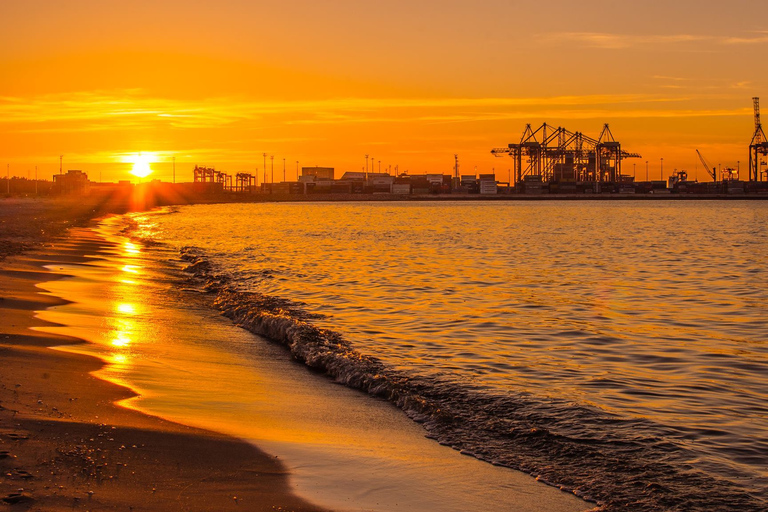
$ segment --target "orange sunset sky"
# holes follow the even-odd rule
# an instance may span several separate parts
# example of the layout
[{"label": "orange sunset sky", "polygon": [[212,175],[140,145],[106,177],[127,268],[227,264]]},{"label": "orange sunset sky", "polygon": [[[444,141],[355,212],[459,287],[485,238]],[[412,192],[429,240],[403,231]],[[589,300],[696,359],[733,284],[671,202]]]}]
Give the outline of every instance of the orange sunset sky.
[{"label": "orange sunset sky", "polygon": [[644,178],[646,160],[650,161],[651,178],[658,177],[660,157],[667,177],[674,168],[689,170],[690,178],[707,179],[694,151],[699,148],[712,163],[733,166],[740,160],[742,180],[747,176],[748,145],[753,131],[752,96],[762,96],[768,105],[768,72],[763,60],[768,48],[768,20],[764,0],[701,1],[551,0],[546,2],[426,0],[315,0],[121,1],[1,0],[0,5],[0,161],[3,173],[26,177],[38,165],[41,178],[58,171],[60,155],[64,155],[64,169],[83,169],[94,180],[130,179],[131,160],[140,152],[152,161],[153,177],[171,180],[171,158],[176,157],[177,181],[191,181],[193,164],[205,164],[227,172],[262,172],[262,153],[275,156],[276,181],[282,180],[282,158],[286,158],[289,178],[295,177],[296,164],[334,166],[339,171],[362,170],[367,153],[383,168],[399,165],[399,171],[452,173],[454,152],[459,155],[462,172],[492,172],[505,179],[512,160],[492,157],[490,150],[519,140],[526,123],[561,125],[597,138],[604,122],[627,150],[643,154],[642,160],[626,160],[623,171]]}]

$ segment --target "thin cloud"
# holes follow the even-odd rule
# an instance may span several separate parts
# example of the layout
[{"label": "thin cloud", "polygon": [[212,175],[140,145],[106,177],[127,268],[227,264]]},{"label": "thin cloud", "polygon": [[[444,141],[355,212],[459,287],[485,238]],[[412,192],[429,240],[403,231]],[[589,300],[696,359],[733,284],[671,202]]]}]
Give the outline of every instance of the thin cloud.
[{"label": "thin cloud", "polygon": [[582,43],[586,46],[597,48],[612,49],[624,49],[641,46],[656,45],[663,45],[707,41],[712,39],[711,37],[688,34],[658,35],[639,35],[608,33],[587,32],[569,32],[558,34],[550,34],[546,37],[551,41],[556,42],[573,42]]},{"label": "thin cloud", "polygon": [[493,110],[536,107],[541,105],[566,107],[571,106],[663,103],[682,99],[639,94],[509,98],[343,98],[307,101],[249,101],[237,98],[214,98],[197,101],[187,101],[148,97],[134,91],[116,91],[112,93],[88,91],[71,94],[48,95],[28,98],[0,97],[0,124],[27,125],[18,127],[20,131],[43,130],[47,131],[64,130],[92,131],[114,129],[131,129],[163,123],[174,128],[209,128],[244,121],[257,120],[264,116],[279,115],[304,117],[308,115],[326,122],[342,122],[359,118],[361,114],[397,110],[464,110],[468,109]]},{"label": "thin cloud", "polygon": [[[740,116],[748,113],[744,109],[728,110],[681,110],[679,103],[696,99],[682,95],[672,96],[644,94],[628,94],[514,98],[343,98],[308,101],[250,101],[239,98],[216,98],[194,101],[149,97],[137,91],[94,92],[63,95],[52,95],[28,98],[8,97],[0,98],[0,126],[5,132],[28,133],[133,131],[149,128],[167,128],[193,130],[209,129],[230,125],[262,130],[265,118],[282,125],[334,125],[376,123],[402,123],[445,124],[533,119],[590,119]],[[672,77],[660,77],[671,81],[670,87],[680,87],[687,79]],[[748,83],[733,84],[737,88],[748,87]]]},{"label": "thin cloud", "polygon": [[607,49],[624,49],[668,45],[682,45],[690,43],[708,43],[712,45],[755,45],[768,43],[768,32],[757,32],[755,36],[749,37],[723,36],[714,36],[690,34],[644,35],[594,32],[567,32],[555,34],[546,34],[545,38],[551,42],[558,43],[580,43],[587,47]]}]

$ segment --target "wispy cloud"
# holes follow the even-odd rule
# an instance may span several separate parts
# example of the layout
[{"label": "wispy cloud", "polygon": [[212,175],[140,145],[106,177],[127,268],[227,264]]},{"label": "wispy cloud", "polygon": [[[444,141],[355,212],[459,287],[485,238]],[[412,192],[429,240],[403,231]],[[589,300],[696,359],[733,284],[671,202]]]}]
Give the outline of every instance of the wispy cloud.
[{"label": "wispy cloud", "polygon": [[[696,99],[686,95],[633,94],[500,98],[341,98],[306,101],[257,101],[241,98],[213,98],[197,101],[151,97],[139,90],[109,92],[95,91],[64,95],[51,95],[26,98],[0,96],[0,128],[11,133],[97,132],[102,131],[136,131],[151,128],[166,128],[196,130],[234,125],[251,128],[257,133],[266,125],[338,125],[360,123],[407,123],[442,124],[533,119],[593,119],[736,116],[748,114],[748,110],[681,109],[680,106]],[[660,80],[671,82],[670,87],[681,87],[689,82],[687,78],[658,76]],[[734,85],[743,88],[749,84],[743,83]]]},{"label": "wispy cloud", "polygon": [[340,98],[306,101],[256,101],[240,98],[211,98],[198,101],[176,100],[147,96],[136,90],[122,91],[87,91],[70,94],[45,95],[27,98],[17,97],[0,97],[0,125],[14,125],[15,131],[97,131],[115,129],[130,130],[160,125],[188,129],[216,127],[244,121],[254,121],[267,116],[284,115],[286,122],[309,121],[330,123],[354,121],[362,118],[377,119],[384,113],[386,117],[429,120],[433,116],[448,119],[453,115],[444,111],[480,111],[485,117],[490,112],[543,107],[581,107],[630,104],[657,104],[681,99],[654,95],[629,94],[543,97],[492,98]]},{"label": "wispy cloud", "polygon": [[757,35],[750,37],[730,37],[724,38],[722,42],[725,44],[738,45],[746,45],[763,44],[768,43],[768,31],[759,31],[757,32],[752,32]]},{"label": "wispy cloud", "polygon": [[544,36],[546,40],[556,43],[580,43],[584,46],[595,48],[612,49],[624,49],[646,47],[675,45],[679,46],[692,43],[706,43],[710,45],[756,45],[768,43],[768,32],[753,32],[754,36],[714,36],[683,33],[684,34],[627,34],[596,32],[565,32],[567,33],[548,34]]}]

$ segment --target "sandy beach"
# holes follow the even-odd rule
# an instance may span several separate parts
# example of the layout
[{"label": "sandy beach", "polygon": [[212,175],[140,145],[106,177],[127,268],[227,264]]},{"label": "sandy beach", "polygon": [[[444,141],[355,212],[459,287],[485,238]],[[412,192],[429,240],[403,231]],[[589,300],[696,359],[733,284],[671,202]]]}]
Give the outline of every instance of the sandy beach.
[{"label": "sandy beach", "polygon": [[77,339],[38,332],[29,329],[46,325],[35,317],[35,311],[63,303],[58,299],[41,293],[35,284],[55,278],[42,266],[54,262],[87,262],[86,253],[96,248],[81,244],[75,246],[59,237],[68,226],[82,224],[101,212],[90,206],[71,210],[64,205],[25,201],[3,201],[0,210],[5,227],[2,236],[5,260],[0,263],[0,358],[3,367],[0,377],[0,499],[15,510],[262,510],[320,510],[290,494],[286,471],[278,461],[247,443],[210,432],[190,428],[115,406],[114,402],[132,396],[131,391],[90,375],[104,365],[94,358],[51,350],[46,347],[82,343]]},{"label": "sandy beach", "polygon": [[[84,287],[108,286],[95,276],[125,264],[114,253],[132,243],[108,240],[95,227],[95,217],[104,215],[110,208],[85,205],[68,208],[66,203],[14,200],[2,204],[4,260],[0,261],[0,360],[3,368],[0,379],[0,499],[16,510],[369,510],[413,509],[442,511],[448,502],[457,510],[475,509],[473,504],[496,503],[503,509],[577,511],[590,505],[524,474],[477,461],[425,438],[423,430],[395,408],[309,372],[276,345],[247,349],[264,362],[231,393],[248,392],[242,403],[251,402],[249,412],[237,409],[236,416],[253,415],[249,421],[267,428],[263,439],[227,420],[227,408],[185,412],[187,406],[207,403],[208,396],[228,393],[230,381],[220,390],[215,382],[198,381],[199,390],[186,389],[193,402],[173,401],[170,409],[152,409],[152,401],[132,390],[130,382],[108,377],[110,364],[71,314],[68,305],[87,308],[95,304]],[[216,353],[194,352],[199,361],[171,362],[171,366],[195,365],[200,372],[223,375]],[[482,488],[452,484],[466,479],[467,470],[483,482]],[[183,352],[185,342],[195,341],[188,331],[180,330],[173,335]],[[240,332],[248,344],[252,335],[231,325],[212,310],[224,328]],[[68,269],[94,273],[92,278],[70,278]],[[101,322],[92,311],[86,322]],[[161,316],[151,322],[169,322]]]}]

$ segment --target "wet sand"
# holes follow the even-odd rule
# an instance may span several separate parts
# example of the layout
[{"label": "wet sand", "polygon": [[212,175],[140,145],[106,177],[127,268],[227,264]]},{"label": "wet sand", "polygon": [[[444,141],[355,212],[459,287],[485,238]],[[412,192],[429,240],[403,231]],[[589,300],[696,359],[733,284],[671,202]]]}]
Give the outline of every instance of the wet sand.
[{"label": "wet sand", "polygon": [[[50,324],[35,318],[35,312],[64,302],[44,293],[35,284],[56,278],[42,266],[52,263],[88,263],[87,253],[98,250],[98,242],[74,245],[66,239],[45,238],[21,216],[13,214],[11,202],[2,202],[3,220],[18,226],[11,237],[6,229],[0,233],[11,253],[46,242],[44,248],[9,257],[0,263],[0,462],[0,500],[15,510],[321,510],[291,494],[286,469],[273,457],[240,440],[151,417],[114,404],[135,395],[129,390],[94,377],[91,373],[103,367],[103,363],[95,358],[52,350],[46,347],[83,343],[78,339],[30,330]],[[73,220],[60,219],[60,225],[83,223],[94,209]],[[28,203],[15,212],[26,213]]]}]

